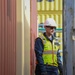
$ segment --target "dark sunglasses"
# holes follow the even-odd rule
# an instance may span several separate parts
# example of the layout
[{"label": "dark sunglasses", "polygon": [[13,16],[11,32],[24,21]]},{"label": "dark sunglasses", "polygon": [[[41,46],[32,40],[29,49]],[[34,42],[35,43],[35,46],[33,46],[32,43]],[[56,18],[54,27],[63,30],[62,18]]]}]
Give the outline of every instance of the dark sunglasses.
[{"label": "dark sunglasses", "polygon": [[48,28],[52,29],[56,29],[56,27],[45,26]]}]

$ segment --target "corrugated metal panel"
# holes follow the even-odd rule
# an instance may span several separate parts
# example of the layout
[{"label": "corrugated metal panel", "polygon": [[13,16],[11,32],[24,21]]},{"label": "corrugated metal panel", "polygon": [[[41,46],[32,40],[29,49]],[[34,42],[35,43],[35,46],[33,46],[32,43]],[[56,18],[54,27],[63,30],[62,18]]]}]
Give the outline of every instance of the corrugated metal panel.
[{"label": "corrugated metal panel", "polygon": [[[47,1],[49,0],[42,0],[42,1],[37,3],[38,9],[38,10],[62,10],[62,0],[54,0],[50,2]],[[59,11],[57,11],[57,12],[58,12]]]},{"label": "corrugated metal panel", "polygon": [[38,23],[41,24],[39,23],[44,23],[45,20],[50,17],[55,19],[58,25],[57,28],[62,28],[62,14],[39,14],[38,12]]},{"label": "corrugated metal panel", "polygon": [[29,74],[34,75],[35,67],[35,60],[34,47],[34,43],[35,39],[37,36],[37,10],[36,6],[37,4],[36,0],[31,0],[31,11],[30,16],[31,14],[30,19],[30,25],[31,23],[30,28],[30,40],[31,44],[30,45],[31,49],[30,54],[30,59],[31,69],[30,67],[31,71],[30,70],[31,73]]},{"label": "corrugated metal panel", "polygon": [[1,64],[0,69],[0,75],[16,75],[16,15],[15,17],[16,11],[15,13],[16,9],[15,7],[16,3],[15,0],[0,0],[0,12],[1,10],[0,14],[1,18],[0,16],[0,66]]},{"label": "corrugated metal panel", "polygon": [[64,46],[64,52],[63,50],[64,54],[63,52],[64,56],[63,54],[64,60],[64,70],[63,68],[64,72],[64,75],[75,75],[75,0],[64,0],[64,9],[63,7],[64,11],[63,10],[64,19],[63,23],[64,25],[64,39],[63,46],[64,44],[63,48]]},{"label": "corrugated metal panel", "polygon": [[[57,24],[58,24],[57,28],[62,28],[62,8],[63,4],[62,6],[63,2],[62,4],[63,0],[51,0],[51,2],[48,2],[48,0],[42,0],[41,2],[37,2],[38,18],[38,24],[43,23],[44,23],[46,19],[50,17],[50,18],[54,18]],[[56,36],[60,37],[62,39],[62,32],[58,33],[56,33]],[[60,41],[61,43],[60,49],[62,49],[62,40]]]},{"label": "corrugated metal panel", "polygon": [[37,6],[38,14],[38,23],[44,23],[45,20],[49,17],[51,17],[55,19],[58,25],[59,28],[61,26],[62,28],[62,0],[55,0],[51,2],[46,1],[48,0],[44,0],[41,2],[37,2]]}]

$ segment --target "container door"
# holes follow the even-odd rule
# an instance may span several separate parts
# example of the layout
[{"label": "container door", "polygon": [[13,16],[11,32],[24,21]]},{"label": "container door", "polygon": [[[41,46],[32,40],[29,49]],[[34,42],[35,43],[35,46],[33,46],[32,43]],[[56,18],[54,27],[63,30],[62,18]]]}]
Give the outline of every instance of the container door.
[{"label": "container door", "polygon": [[63,54],[64,58],[64,75],[75,75],[75,0],[64,0],[64,8],[62,9],[64,9],[63,13],[64,19],[63,20],[64,30],[63,34],[64,32],[64,45],[63,43],[64,47],[63,45],[64,49],[64,56]]},{"label": "container door", "polygon": [[0,75],[16,75],[16,15],[15,17],[16,13],[16,7],[15,9],[16,5],[16,0],[0,0]]},{"label": "container door", "polygon": [[31,41],[30,45],[31,49],[30,54],[30,74],[33,75],[34,75],[35,67],[35,58],[34,47],[35,39],[37,36],[37,11],[36,4],[37,6],[36,1],[37,0],[31,0],[31,11],[30,24],[31,24],[30,29],[30,43]]}]

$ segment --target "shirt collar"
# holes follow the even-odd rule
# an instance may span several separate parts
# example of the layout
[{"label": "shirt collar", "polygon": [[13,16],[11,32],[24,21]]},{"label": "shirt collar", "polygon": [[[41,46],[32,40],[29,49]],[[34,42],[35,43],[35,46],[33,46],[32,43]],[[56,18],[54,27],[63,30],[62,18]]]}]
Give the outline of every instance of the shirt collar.
[{"label": "shirt collar", "polygon": [[43,33],[43,34],[48,40],[52,42],[54,38],[53,37],[53,36],[50,38],[47,37],[46,32]]}]

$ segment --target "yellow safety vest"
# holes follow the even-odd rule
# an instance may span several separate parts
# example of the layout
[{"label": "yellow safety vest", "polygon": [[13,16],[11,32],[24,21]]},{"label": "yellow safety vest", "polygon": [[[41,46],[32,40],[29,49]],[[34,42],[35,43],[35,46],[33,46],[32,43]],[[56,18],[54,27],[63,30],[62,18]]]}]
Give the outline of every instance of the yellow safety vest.
[{"label": "yellow safety vest", "polygon": [[39,37],[42,39],[44,47],[43,56],[44,64],[46,64],[54,66],[58,66],[57,61],[57,54],[58,46],[55,45],[55,40],[52,41],[54,42],[50,42],[43,34]]}]

